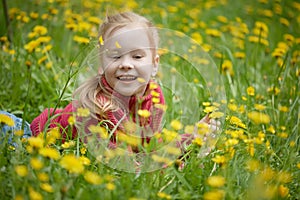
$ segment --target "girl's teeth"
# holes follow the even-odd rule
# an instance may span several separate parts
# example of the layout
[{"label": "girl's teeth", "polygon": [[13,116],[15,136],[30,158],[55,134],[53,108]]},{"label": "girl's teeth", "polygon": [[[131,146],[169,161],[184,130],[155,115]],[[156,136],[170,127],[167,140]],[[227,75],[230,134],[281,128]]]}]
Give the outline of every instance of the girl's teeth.
[{"label": "girl's teeth", "polygon": [[132,76],[123,76],[118,78],[120,79],[118,80],[133,80],[136,78]]}]

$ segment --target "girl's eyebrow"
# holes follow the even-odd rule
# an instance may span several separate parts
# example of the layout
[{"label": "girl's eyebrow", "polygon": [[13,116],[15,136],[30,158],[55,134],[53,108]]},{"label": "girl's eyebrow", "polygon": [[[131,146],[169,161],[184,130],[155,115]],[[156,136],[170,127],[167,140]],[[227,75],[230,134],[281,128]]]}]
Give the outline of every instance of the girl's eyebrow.
[{"label": "girl's eyebrow", "polygon": [[129,52],[133,53],[145,53],[145,50],[143,49],[136,49]]}]

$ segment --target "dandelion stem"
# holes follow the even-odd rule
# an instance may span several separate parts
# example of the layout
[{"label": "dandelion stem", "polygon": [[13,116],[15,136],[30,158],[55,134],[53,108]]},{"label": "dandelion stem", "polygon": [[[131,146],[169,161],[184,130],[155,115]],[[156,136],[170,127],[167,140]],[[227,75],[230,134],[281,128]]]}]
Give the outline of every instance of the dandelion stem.
[{"label": "dandelion stem", "polygon": [[8,39],[11,43],[13,39],[12,31],[11,29],[10,22],[8,12],[8,8],[6,0],[2,0],[4,15],[6,24],[7,32]]},{"label": "dandelion stem", "polygon": [[[24,110],[23,113],[23,119],[25,119],[25,117],[27,113],[26,111],[27,111],[28,100],[30,95],[31,82],[32,78],[31,74],[30,67],[27,68],[28,78],[28,85],[25,98],[25,104],[23,110]],[[25,121],[26,120],[22,120],[22,124],[21,129],[23,130],[25,125]]]}]

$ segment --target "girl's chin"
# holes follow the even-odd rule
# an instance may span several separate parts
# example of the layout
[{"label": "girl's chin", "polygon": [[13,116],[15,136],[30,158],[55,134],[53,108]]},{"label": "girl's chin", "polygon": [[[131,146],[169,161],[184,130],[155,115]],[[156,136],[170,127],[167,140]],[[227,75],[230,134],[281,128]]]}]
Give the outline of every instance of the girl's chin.
[{"label": "girl's chin", "polygon": [[129,96],[127,97],[134,96],[139,96],[143,95],[145,89],[144,87],[142,88],[138,88],[134,87],[136,88],[123,88],[121,89],[115,88],[115,92],[116,91],[120,94],[124,96]]}]

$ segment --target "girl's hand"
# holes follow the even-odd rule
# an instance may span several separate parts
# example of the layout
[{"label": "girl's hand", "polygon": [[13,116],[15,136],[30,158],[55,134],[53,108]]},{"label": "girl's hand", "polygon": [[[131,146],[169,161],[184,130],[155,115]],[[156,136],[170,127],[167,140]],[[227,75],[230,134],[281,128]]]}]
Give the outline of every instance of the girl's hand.
[{"label": "girl's hand", "polygon": [[210,132],[208,133],[215,133],[220,130],[221,123],[219,123],[221,122],[214,119],[209,118],[209,114],[206,115],[206,116],[201,119],[198,123],[204,123],[208,125],[209,125]]},{"label": "girl's hand", "polygon": [[[214,147],[214,146],[216,142],[216,133],[220,130],[221,122],[214,119],[209,118],[209,116],[208,114],[200,120],[195,127],[193,137],[196,138],[201,138],[203,143],[202,149],[201,153],[199,153],[198,157],[203,157],[209,154]],[[208,125],[208,131],[205,127],[202,131],[201,128],[201,124],[205,124]]]}]

